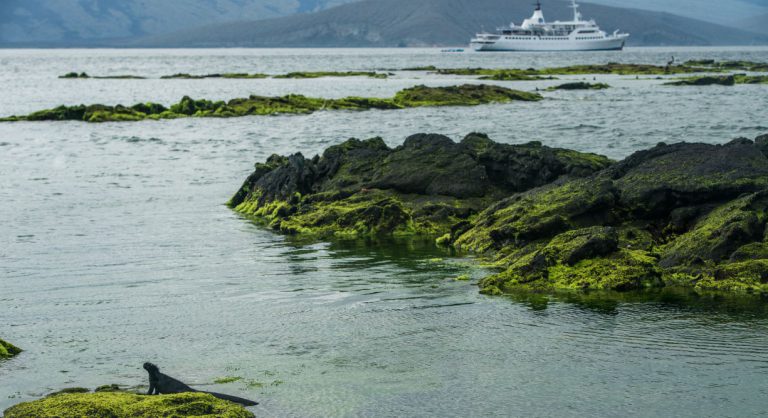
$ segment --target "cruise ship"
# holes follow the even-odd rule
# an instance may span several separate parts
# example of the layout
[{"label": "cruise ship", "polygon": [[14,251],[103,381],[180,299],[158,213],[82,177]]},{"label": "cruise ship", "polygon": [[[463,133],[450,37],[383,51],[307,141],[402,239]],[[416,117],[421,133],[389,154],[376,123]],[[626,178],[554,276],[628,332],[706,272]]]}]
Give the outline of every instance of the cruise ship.
[{"label": "cruise ship", "polygon": [[622,50],[629,35],[616,31],[612,34],[608,34],[600,29],[594,20],[583,20],[576,0],[572,0],[572,7],[574,11],[573,21],[558,21],[547,23],[541,7],[541,3],[537,1],[535,10],[531,18],[524,20],[521,26],[516,26],[513,22],[509,28],[501,28],[495,33],[479,33],[471,41],[471,47],[476,51],[585,51]]}]

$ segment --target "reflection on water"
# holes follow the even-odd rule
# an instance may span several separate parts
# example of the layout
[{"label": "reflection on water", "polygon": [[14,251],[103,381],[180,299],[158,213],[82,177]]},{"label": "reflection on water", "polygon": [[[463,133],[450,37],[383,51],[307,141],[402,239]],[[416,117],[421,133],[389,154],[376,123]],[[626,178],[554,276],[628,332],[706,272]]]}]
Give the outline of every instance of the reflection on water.
[{"label": "reflection on water", "polygon": [[537,311],[544,311],[553,303],[569,303],[596,312],[608,315],[618,315],[622,307],[633,304],[652,305],[661,311],[674,310],[706,315],[710,318],[731,318],[728,320],[763,320],[768,319],[768,294],[732,294],[713,292],[698,292],[688,288],[665,288],[626,292],[604,291],[576,292],[559,292],[552,294],[522,292],[505,296],[518,303],[522,303]]},{"label": "reflection on water", "polygon": [[[316,153],[349,137],[382,136],[392,146],[414,132],[441,132],[457,139],[471,131],[488,131],[495,140],[512,143],[532,140],[620,157],[660,141],[697,140],[712,143],[765,131],[766,86],[670,89],[653,80],[633,80],[606,76],[614,88],[598,92],[555,93],[541,103],[354,113],[320,112],[312,115],[88,125],[75,122],[0,124],[0,336],[27,350],[20,357],[0,364],[0,409],[63,387],[119,383],[131,386],[146,383],[141,363],[154,360],[165,372],[202,388],[260,400],[254,411],[261,416],[662,416],[744,416],[765,414],[768,370],[766,303],[758,298],[723,298],[666,289],[655,293],[526,295],[490,298],[479,294],[475,282],[486,273],[465,256],[434,247],[430,240],[364,240],[320,242],[280,236],[231,212],[224,204],[258,162],[273,153]],[[468,81],[413,74],[386,80],[240,81],[163,83],[56,79],[57,74],[77,70],[95,74],[201,72],[286,72],[290,70],[344,70],[422,65],[520,67],[563,64],[560,55],[448,55],[414,50],[289,51],[0,51],[13,65],[0,67],[0,114],[19,113],[62,103],[176,100],[184,94],[211,98],[292,92],[331,97],[338,95],[387,95],[418,83],[435,85]],[[586,54],[585,63],[612,60],[656,62],[669,56],[768,61],[768,49],[633,50],[618,55]],[[241,375],[242,381],[213,386],[214,378]],[[505,84],[528,90],[547,84],[536,82]],[[465,273],[473,276],[470,282],[454,280]]]}]

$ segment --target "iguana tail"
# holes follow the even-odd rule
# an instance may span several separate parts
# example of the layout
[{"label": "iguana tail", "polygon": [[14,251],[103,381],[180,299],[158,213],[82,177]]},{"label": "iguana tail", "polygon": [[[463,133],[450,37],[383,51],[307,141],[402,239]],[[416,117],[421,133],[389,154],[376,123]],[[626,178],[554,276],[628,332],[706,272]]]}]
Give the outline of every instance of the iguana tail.
[{"label": "iguana tail", "polygon": [[246,399],[230,395],[222,394],[213,392],[201,391],[202,393],[206,393],[211,395],[217,398],[229,401],[240,404],[244,406],[254,406],[259,404],[256,402]]}]

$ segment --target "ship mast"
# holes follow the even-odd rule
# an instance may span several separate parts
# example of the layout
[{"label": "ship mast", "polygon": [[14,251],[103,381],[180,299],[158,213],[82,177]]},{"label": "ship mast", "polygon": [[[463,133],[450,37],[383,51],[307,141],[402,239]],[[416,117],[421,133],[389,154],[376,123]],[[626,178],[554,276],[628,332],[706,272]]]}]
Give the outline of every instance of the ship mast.
[{"label": "ship mast", "polygon": [[541,4],[540,0],[537,0],[535,11],[536,10],[538,11],[541,10]]},{"label": "ship mast", "polygon": [[582,15],[581,14],[578,10],[579,6],[576,2],[576,0],[572,0],[572,4],[570,7],[574,9],[574,22],[580,22],[581,20]]}]

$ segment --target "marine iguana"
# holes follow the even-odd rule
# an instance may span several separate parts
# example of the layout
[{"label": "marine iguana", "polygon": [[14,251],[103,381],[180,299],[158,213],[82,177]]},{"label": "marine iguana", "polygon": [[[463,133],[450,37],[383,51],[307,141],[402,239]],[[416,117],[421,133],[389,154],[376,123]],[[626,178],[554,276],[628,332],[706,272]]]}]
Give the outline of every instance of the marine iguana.
[{"label": "marine iguana", "polygon": [[148,362],[142,366],[149,373],[149,389],[146,395],[169,394],[188,392],[193,392],[206,393],[221,399],[237,403],[246,406],[254,406],[259,403],[246,399],[229,395],[204,391],[199,391],[194,389],[180,381],[160,372],[158,366]]}]

